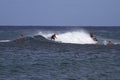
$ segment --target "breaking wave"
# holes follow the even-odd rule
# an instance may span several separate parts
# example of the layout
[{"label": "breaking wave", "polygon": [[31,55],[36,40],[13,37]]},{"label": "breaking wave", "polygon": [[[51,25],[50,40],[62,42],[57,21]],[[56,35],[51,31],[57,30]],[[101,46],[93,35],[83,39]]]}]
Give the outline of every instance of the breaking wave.
[{"label": "breaking wave", "polygon": [[[104,38],[106,37],[102,37],[99,35],[95,35],[98,41],[98,42],[93,40],[90,36],[89,32],[84,30],[78,30],[76,31],[64,31],[66,32],[60,31],[55,31],[57,32],[53,31],[40,31],[33,35],[29,36],[24,36],[26,37],[22,40],[17,39],[11,40],[0,40],[0,43],[11,42],[17,42],[22,41],[26,43],[30,42],[31,43],[39,43],[46,42],[44,43],[48,42],[46,43],[50,42],[65,43],[80,44],[94,44],[98,43],[101,44],[106,45],[108,41],[112,41],[114,45],[115,44],[120,44],[120,41],[119,40]],[[51,39],[50,37],[55,33],[57,38],[55,40],[51,40]]]},{"label": "breaking wave", "polygon": [[[96,44],[97,42],[92,39],[87,31],[81,30],[79,31],[74,31],[61,33],[57,33],[56,36],[57,38],[55,40],[56,42],[67,43],[81,44]],[[38,35],[41,35],[45,37],[46,39],[50,39],[50,36],[54,33],[50,32],[51,33],[45,33],[39,32]]]}]

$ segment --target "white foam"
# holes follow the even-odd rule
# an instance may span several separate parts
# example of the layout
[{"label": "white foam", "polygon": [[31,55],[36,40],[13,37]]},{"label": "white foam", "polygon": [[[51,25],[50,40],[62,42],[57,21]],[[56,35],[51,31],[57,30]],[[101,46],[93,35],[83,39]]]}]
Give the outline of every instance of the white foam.
[{"label": "white foam", "polygon": [[0,40],[0,42],[10,42],[10,40]]},{"label": "white foam", "polygon": [[[55,41],[61,42],[64,43],[68,43],[81,44],[96,44],[97,42],[92,39],[89,34],[89,33],[83,30],[79,30],[81,31],[75,31],[62,33],[56,34],[57,37]],[[48,39],[50,38],[50,36],[54,33],[45,33],[39,32],[39,35],[41,35]]]}]

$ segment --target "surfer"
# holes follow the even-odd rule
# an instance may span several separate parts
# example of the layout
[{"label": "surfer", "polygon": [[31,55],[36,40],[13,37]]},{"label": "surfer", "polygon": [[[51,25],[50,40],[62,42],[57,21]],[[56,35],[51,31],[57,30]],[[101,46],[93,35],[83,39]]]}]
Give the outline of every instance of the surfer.
[{"label": "surfer", "polygon": [[95,41],[99,41],[97,39],[93,34],[94,33],[90,33],[90,37]]},{"label": "surfer", "polygon": [[20,34],[18,38],[19,39],[23,39],[24,38],[23,34]]},{"label": "surfer", "polygon": [[113,44],[112,41],[108,41],[107,45],[112,45]]},{"label": "surfer", "polygon": [[51,36],[51,40],[55,40],[56,38],[56,34],[54,34]]}]

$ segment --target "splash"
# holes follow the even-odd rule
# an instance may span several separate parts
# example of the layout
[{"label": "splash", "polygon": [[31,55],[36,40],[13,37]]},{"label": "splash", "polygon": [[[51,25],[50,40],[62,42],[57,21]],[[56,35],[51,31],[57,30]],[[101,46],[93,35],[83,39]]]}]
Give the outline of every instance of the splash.
[{"label": "splash", "polygon": [[[68,43],[81,44],[96,44],[97,42],[92,39],[87,31],[82,30],[78,31],[74,31],[61,33],[56,34],[57,39],[56,37],[55,41],[63,43]],[[39,35],[41,35],[48,39],[50,39],[50,36],[54,33],[45,33],[39,32]]]}]

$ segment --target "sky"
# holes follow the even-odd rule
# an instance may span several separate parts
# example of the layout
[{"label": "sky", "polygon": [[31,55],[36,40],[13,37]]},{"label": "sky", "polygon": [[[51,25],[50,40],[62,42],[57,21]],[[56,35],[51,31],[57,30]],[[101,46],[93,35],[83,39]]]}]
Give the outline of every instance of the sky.
[{"label": "sky", "polygon": [[48,26],[120,26],[120,0],[0,0],[0,25],[31,25]]}]

